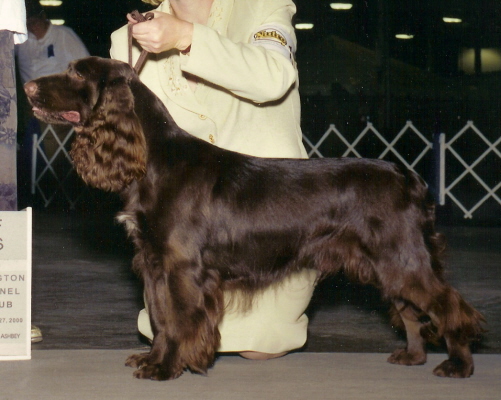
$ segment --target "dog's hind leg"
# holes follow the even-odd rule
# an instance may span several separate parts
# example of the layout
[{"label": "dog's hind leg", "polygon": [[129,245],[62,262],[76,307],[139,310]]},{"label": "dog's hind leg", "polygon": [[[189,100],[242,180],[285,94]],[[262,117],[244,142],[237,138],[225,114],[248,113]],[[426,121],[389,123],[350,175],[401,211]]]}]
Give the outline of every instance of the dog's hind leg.
[{"label": "dog's hind leg", "polygon": [[388,358],[388,362],[395,364],[406,365],[420,365],[426,362],[425,340],[421,333],[423,326],[423,324],[420,319],[420,310],[416,310],[412,304],[397,299],[394,303],[394,312],[399,314],[393,318],[399,318],[401,323],[403,323],[406,332],[407,344],[406,349],[398,349],[394,351],[392,355]]},{"label": "dog's hind leg", "polygon": [[[483,319],[480,313],[464,301],[457,291],[445,283],[436,279],[435,281],[417,282],[402,290],[402,297],[429,316],[433,325],[437,331],[437,337],[444,337],[447,345],[448,359],[435,368],[434,374],[443,377],[465,378],[472,375],[474,368],[470,347],[470,343],[482,332],[481,323]],[[409,324],[411,331],[412,345],[415,346],[418,341],[415,331],[418,327],[417,322]],[[390,361],[396,358],[394,353]],[[421,337],[423,331],[421,328]]]},{"label": "dog's hind leg", "polygon": [[406,350],[398,350],[389,358],[389,362],[407,365],[419,364],[425,361],[424,346],[425,342],[431,339],[435,341],[443,337],[447,345],[449,359],[435,368],[434,374],[438,376],[463,378],[472,375],[474,367],[470,347],[470,343],[477,338],[483,330],[481,326],[483,319],[480,313],[464,301],[460,294],[446,282],[443,276],[443,267],[441,255],[445,247],[441,235],[435,234],[431,221],[426,229],[417,230],[415,225],[400,224],[402,231],[407,233],[400,236],[399,247],[392,251],[387,251],[384,257],[377,260],[374,266],[384,297],[396,302],[406,329],[409,342]]},{"label": "dog's hind leg", "polygon": [[470,343],[477,338],[484,331],[480,324],[485,321],[481,314],[466,302],[454,288],[447,286],[437,300],[430,309],[429,314],[432,320],[440,321],[442,326],[438,330],[442,331],[447,346],[449,358],[436,367],[433,372],[436,376],[447,377],[464,378],[472,375],[474,371],[474,367],[473,360],[470,348]]}]

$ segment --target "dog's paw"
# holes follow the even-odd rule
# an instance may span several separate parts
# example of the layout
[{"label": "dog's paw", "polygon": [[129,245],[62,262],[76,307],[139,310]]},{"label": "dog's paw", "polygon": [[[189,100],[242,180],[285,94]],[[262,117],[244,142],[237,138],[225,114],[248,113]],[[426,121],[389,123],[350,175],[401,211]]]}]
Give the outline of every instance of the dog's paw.
[{"label": "dog's paw", "polygon": [[128,357],[125,363],[126,366],[129,366],[138,369],[133,374],[133,376],[139,379],[164,380],[170,380],[175,379],[182,375],[183,371],[183,368],[170,368],[154,362],[151,357],[150,353],[145,353],[141,354],[135,354]]},{"label": "dog's paw", "polygon": [[421,365],[426,363],[426,353],[415,353],[409,352],[405,349],[396,349],[393,353],[387,360],[389,363],[409,366],[416,365]]},{"label": "dog's paw", "polygon": [[146,365],[148,365],[150,357],[149,358],[149,353],[144,353],[142,354],[135,354],[128,357],[125,363],[125,365],[130,367],[137,368],[141,368]]},{"label": "dog's paw", "polygon": [[434,375],[441,377],[460,378],[466,378],[470,377],[473,373],[474,369],[473,363],[469,362],[457,358],[455,359],[449,359],[443,362],[439,365],[433,371]]},{"label": "dog's paw", "polygon": [[175,379],[182,375],[183,371],[182,369],[177,371],[170,371],[158,364],[154,364],[152,365],[147,365],[142,367],[134,372],[133,376],[138,379],[146,379],[162,381],[165,380],[170,380]]}]

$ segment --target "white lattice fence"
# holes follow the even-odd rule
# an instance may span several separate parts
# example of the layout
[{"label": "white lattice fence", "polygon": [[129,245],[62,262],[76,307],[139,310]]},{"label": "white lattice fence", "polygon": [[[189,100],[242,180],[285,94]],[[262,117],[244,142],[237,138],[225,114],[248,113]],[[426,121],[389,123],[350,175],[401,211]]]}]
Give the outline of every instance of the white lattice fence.
[{"label": "white lattice fence", "polygon": [[[80,180],[76,175],[72,161],[67,150],[74,133],[74,129],[70,126],[63,134],[61,139],[52,125],[48,124],[40,135],[34,134],[33,136],[31,191],[32,195],[38,194],[42,200],[44,207],[48,207],[58,196],[66,201],[73,210],[82,192],[81,185],[79,185]],[[49,137],[55,144],[55,148],[53,153],[48,155],[43,142]]]},{"label": "white lattice fence", "polygon": [[[478,210],[487,200],[492,199],[501,207],[501,199],[498,193],[501,189],[501,170],[495,170],[501,159],[501,137],[494,141],[490,141],[471,121],[447,142],[445,134],[440,134],[439,140],[435,144],[427,139],[409,120],[401,131],[389,142],[370,122],[356,137],[349,139],[338,130],[334,125],[330,125],[328,129],[316,143],[305,136],[303,138],[310,157],[323,157],[326,151],[332,156],[332,146],[339,146],[335,155],[345,157],[349,156],[377,158],[384,159],[390,156],[416,172],[416,167],[430,151],[435,151],[432,159],[437,164],[433,172],[439,176],[431,178],[429,182],[437,196],[440,204],[444,205],[448,197],[463,213],[465,218],[472,218],[474,212]],[[369,135],[382,145],[382,150],[375,154],[365,154],[358,147]],[[409,139],[411,135],[414,139],[414,143],[411,147],[411,151],[404,154],[396,148],[398,144]],[[476,153],[472,151],[471,142],[476,139],[484,148],[479,151],[479,143],[475,143]],[[471,180],[476,184],[473,191]],[[332,138],[336,139],[336,143],[332,145]],[[465,138],[468,132],[469,137]]]},{"label": "white lattice fence", "polygon": [[[414,170],[419,162],[423,159],[425,155],[433,149],[433,143],[426,138],[409,120],[406,124],[390,142],[369,122],[362,132],[351,141],[340,132],[334,125],[330,125],[328,129],[315,145],[305,136],[303,136],[304,141],[309,149],[308,153],[309,157],[315,156],[320,157],[324,157],[321,148],[328,138],[333,135],[347,148],[338,152],[339,156],[345,157],[354,156],[359,158],[366,157],[370,157],[366,154],[363,154],[357,147],[364,139],[370,136],[382,144],[382,150],[375,156],[380,159],[386,159],[391,155],[409,169]],[[398,151],[397,144],[407,138],[410,134],[418,139],[418,144],[413,147],[412,153],[405,155]],[[373,154],[371,158],[375,158]]]},{"label": "white lattice fence", "polygon": [[[485,202],[491,198],[501,207],[501,199],[497,192],[501,190],[501,171],[495,167],[491,168],[481,168],[482,163],[497,166],[501,157],[501,150],[497,147],[501,146],[501,137],[492,142],[476,127],[472,121],[468,121],[464,127],[447,142],[445,134],[441,134],[439,142],[442,168],[440,175],[440,204],[444,205],[447,197],[451,199],[454,204],[462,210],[465,218],[473,219],[473,213],[479,209]],[[468,205],[457,196],[466,190],[460,188],[460,184],[468,179],[473,180],[480,196]],[[451,159],[457,161],[460,166],[457,176],[447,179],[452,174],[446,174],[450,169]],[[473,147],[480,148],[473,159],[467,161]],[[468,133],[471,137],[463,141],[463,146],[459,143]],[[473,146],[473,140],[478,142]]]}]

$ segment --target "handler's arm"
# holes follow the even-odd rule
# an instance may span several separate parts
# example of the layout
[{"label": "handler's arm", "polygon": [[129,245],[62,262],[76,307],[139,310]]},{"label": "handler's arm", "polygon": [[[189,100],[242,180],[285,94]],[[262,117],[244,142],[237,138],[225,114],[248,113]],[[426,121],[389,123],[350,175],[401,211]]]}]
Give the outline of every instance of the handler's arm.
[{"label": "handler's arm", "polygon": [[277,100],[284,96],[297,79],[297,71],[295,66],[294,55],[296,47],[296,40],[291,21],[292,16],[295,12],[295,7],[291,1],[271,1],[274,6],[269,15],[262,20],[261,24],[255,27],[253,32],[249,32],[248,43],[235,43],[206,26],[194,24],[190,55],[183,56],[182,70],[228,90],[238,96],[258,103],[262,103]]}]

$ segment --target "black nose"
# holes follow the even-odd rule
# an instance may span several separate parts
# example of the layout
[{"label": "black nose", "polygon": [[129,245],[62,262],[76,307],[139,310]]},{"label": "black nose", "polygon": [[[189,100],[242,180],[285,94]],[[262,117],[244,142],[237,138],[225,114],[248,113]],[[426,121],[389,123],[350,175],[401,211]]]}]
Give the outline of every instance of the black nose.
[{"label": "black nose", "polygon": [[27,96],[34,96],[37,90],[37,84],[33,81],[28,81],[24,86],[25,94],[26,92]]}]

